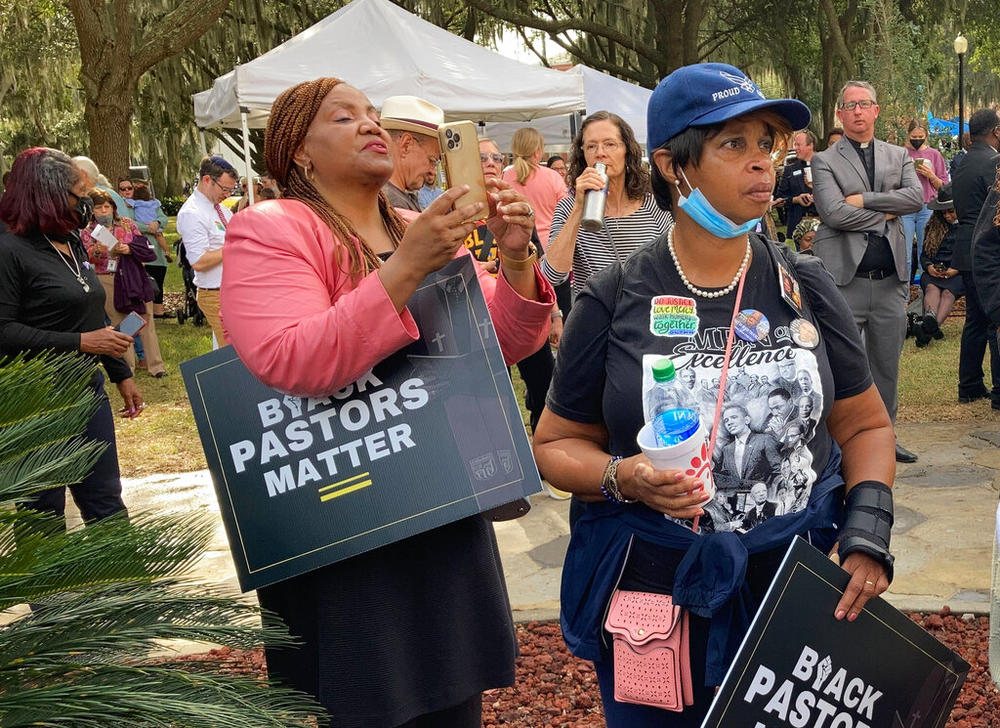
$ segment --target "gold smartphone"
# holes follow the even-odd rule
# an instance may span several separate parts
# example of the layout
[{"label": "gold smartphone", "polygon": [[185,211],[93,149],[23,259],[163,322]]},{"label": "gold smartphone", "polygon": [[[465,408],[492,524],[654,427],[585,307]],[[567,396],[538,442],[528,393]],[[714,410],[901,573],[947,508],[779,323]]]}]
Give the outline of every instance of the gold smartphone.
[{"label": "gold smartphone", "polygon": [[484,176],[479,154],[478,139],[475,124],[469,120],[442,124],[437,128],[448,188],[467,184],[471,190],[454,203],[455,208],[482,201],[484,208],[478,215],[470,216],[469,220],[484,219],[488,214],[488,202]]}]

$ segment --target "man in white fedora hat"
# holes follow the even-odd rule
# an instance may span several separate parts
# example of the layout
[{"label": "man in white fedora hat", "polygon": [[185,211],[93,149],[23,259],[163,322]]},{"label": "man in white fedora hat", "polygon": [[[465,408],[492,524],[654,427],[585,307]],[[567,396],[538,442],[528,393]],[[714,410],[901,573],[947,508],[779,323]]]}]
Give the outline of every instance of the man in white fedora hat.
[{"label": "man in white fedora hat", "polygon": [[393,207],[422,212],[416,193],[423,187],[425,175],[435,170],[440,159],[440,148],[437,135],[437,127],[444,122],[444,111],[439,107],[415,96],[396,96],[385,99],[381,111],[381,123],[393,139],[392,151],[395,170],[383,189]]}]

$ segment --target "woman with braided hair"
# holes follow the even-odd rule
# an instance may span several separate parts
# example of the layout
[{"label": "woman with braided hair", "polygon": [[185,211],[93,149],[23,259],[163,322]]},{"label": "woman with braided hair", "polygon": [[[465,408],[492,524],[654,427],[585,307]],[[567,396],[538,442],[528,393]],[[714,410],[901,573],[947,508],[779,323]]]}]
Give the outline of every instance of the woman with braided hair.
[{"label": "woman with braided hair", "polygon": [[[407,223],[379,191],[393,171],[389,134],[380,127],[378,114],[363,93],[336,79],[322,78],[286,89],[274,103],[264,139],[267,169],[283,190],[284,198],[257,204],[235,216],[227,232],[221,313],[228,338],[250,370],[269,386],[298,395],[323,396],[336,392],[420,335],[405,304],[425,277],[467,251],[463,244],[475,221],[487,215],[500,251],[500,274],[495,278],[480,270],[479,277],[505,359],[512,363],[537,350],[546,339],[554,294],[527,250],[533,221],[530,204],[500,181],[492,183],[488,214],[480,204],[451,209],[468,188],[450,189]],[[267,647],[269,674],[317,697],[339,728],[480,727],[482,690],[513,684],[516,642],[492,524],[481,516],[474,516],[258,590],[260,605],[281,618],[301,643],[298,647]]]}]

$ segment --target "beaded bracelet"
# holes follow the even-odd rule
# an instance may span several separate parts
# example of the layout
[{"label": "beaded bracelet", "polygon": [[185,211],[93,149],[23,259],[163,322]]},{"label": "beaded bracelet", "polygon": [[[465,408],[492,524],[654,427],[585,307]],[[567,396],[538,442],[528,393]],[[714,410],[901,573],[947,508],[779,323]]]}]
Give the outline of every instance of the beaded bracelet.
[{"label": "beaded bracelet", "polygon": [[609,502],[617,504],[628,504],[637,502],[634,500],[625,498],[618,487],[617,480],[617,469],[618,463],[624,458],[621,456],[612,456],[605,469],[600,488],[602,494]]}]

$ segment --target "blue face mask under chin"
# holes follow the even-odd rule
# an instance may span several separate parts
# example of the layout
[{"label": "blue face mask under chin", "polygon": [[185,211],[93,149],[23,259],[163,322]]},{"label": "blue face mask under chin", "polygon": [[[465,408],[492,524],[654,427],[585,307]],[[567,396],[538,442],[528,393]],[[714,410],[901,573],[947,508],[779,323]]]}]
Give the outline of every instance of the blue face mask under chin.
[{"label": "blue face mask under chin", "polygon": [[[723,239],[730,239],[739,237],[755,230],[761,218],[756,218],[739,225],[717,211],[700,190],[692,187],[681,169],[680,174],[691,191],[689,196],[680,195],[678,205],[694,222],[716,237]],[[680,193],[680,181],[675,182]]]}]

